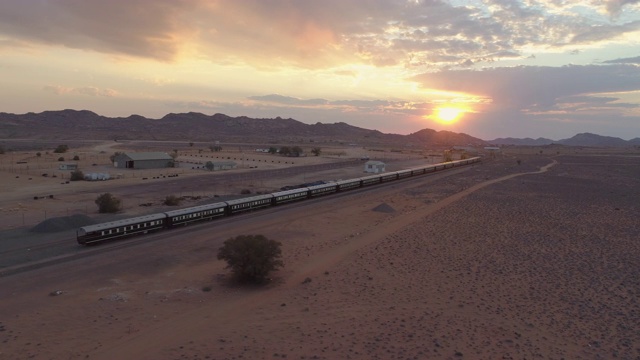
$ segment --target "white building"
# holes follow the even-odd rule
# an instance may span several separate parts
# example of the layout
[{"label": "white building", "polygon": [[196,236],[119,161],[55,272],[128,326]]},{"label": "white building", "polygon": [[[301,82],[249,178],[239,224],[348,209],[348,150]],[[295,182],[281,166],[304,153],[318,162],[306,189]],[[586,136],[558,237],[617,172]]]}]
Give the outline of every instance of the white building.
[{"label": "white building", "polygon": [[380,173],[385,172],[385,168],[386,164],[380,161],[376,161],[372,160],[367,162],[366,161],[364,171],[368,173]]}]

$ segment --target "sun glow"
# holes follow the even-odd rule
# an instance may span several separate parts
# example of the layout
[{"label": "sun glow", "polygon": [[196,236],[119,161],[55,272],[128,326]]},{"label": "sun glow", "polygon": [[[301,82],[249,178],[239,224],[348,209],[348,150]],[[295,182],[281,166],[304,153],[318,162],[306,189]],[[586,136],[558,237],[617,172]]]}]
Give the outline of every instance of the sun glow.
[{"label": "sun glow", "polygon": [[448,107],[442,107],[438,108],[434,111],[438,121],[445,124],[455,123],[466,111],[465,109],[454,107]]}]

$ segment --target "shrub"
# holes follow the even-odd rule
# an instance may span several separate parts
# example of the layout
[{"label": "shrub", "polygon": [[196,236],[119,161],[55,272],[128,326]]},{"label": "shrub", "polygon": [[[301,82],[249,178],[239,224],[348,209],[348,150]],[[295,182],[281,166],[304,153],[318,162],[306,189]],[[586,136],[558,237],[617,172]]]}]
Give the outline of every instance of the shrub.
[{"label": "shrub", "polygon": [[1,144],[0,147],[0,154],[5,154],[5,149]]},{"label": "shrub", "polygon": [[98,207],[99,213],[113,213],[118,212],[121,208],[121,201],[109,193],[104,193],[99,196],[95,201]]},{"label": "shrub", "polygon": [[117,156],[123,154],[120,152],[116,152],[109,156],[111,162],[113,163],[115,159]]},{"label": "shrub", "polygon": [[217,259],[227,261],[227,268],[231,269],[237,280],[241,282],[246,282],[261,283],[265,281],[270,273],[276,270],[284,265],[281,259],[281,243],[277,241],[269,239],[262,235],[241,235],[225,241],[223,246],[218,250]]},{"label": "shrub", "polygon": [[178,197],[174,195],[169,195],[168,197],[167,195],[164,201],[164,205],[171,206],[176,206],[180,205],[181,199]]},{"label": "shrub", "polygon": [[77,161],[80,160],[79,156],[77,155],[76,154],[73,158],[73,160]]},{"label": "shrub", "polygon": [[41,157],[42,153],[41,155],[41,152],[37,152],[36,155],[37,157]]},{"label": "shrub", "polygon": [[319,148],[314,148],[310,151],[315,155],[313,156],[319,156],[321,153],[321,149]]},{"label": "shrub", "polygon": [[242,189],[240,192],[240,194],[244,194],[243,195],[247,194],[251,194],[251,190],[247,189]]},{"label": "shrub", "polygon": [[69,147],[66,145],[58,145],[54,151],[54,153],[64,153],[68,151]]},{"label": "shrub", "polygon": [[61,156],[61,158],[60,156],[57,160],[61,162],[66,160],[65,159],[65,158]]},{"label": "shrub", "polygon": [[210,171],[213,171],[215,167],[213,162],[209,161],[205,164],[206,169]]},{"label": "shrub", "polygon": [[84,176],[83,172],[79,170],[74,170],[76,171],[71,172],[70,177],[70,181],[75,181],[84,180]]}]

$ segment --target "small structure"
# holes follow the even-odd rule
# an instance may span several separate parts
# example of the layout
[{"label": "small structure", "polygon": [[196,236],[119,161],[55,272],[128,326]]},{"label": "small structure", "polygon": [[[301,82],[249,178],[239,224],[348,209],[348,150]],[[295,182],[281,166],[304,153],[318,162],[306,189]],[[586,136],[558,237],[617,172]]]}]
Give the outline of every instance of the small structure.
[{"label": "small structure", "polygon": [[386,164],[384,162],[371,160],[366,162],[365,165],[364,171],[368,173],[380,173],[385,172],[385,168]]},{"label": "small structure", "polygon": [[106,173],[85,173],[84,176],[85,181],[102,181],[111,179],[110,174]]},{"label": "small structure", "polygon": [[141,169],[148,169],[161,168],[174,167],[175,163],[174,159],[166,153],[162,152],[136,152],[132,153],[128,153],[118,154],[114,159],[114,167],[118,168]]},{"label": "small structure", "polygon": [[78,169],[78,164],[76,163],[66,163],[64,164],[60,164],[59,166],[59,170],[67,170],[74,171]]},{"label": "small structure", "polygon": [[209,162],[214,166],[205,166],[205,168],[212,171],[227,170],[235,169],[237,167],[237,163],[233,161],[220,161],[218,162]]}]

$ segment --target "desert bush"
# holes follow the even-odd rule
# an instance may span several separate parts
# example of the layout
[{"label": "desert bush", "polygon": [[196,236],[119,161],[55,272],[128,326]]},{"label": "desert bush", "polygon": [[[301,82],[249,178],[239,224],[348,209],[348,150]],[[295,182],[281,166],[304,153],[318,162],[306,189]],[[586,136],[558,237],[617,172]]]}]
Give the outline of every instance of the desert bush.
[{"label": "desert bush", "polygon": [[5,154],[5,149],[1,144],[0,147],[0,154]]},{"label": "desert bush", "polygon": [[66,145],[58,145],[54,151],[52,152],[57,153],[64,153],[68,151],[69,147]]},{"label": "desert bush", "polygon": [[70,175],[70,181],[77,181],[84,180],[84,175],[82,171],[80,170],[74,170],[76,171],[72,171]]},{"label": "desert bush", "polygon": [[60,156],[57,160],[60,162],[65,161],[65,158],[61,156],[61,158]]},{"label": "desert bush", "polygon": [[77,155],[76,154],[73,158],[73,160],[77,161],[80,160],[79,156]]},{"label": "desert bush", "polygon": [[117,156],[123,154],[120,152],[114,152],[109,158],[112,163],[113,163],[115,159]]},{"label": "desert bush", "polygon": [[164,201],[164,205],[171,206],[176,206],[180,205],[181,199],[178,197],[174,195],[167,195]]},{"label": "desert bush", "polygon": [[109,193],[104,193],[97,197],[95,201],[97,205],[100,213],[113,213],[118,212],[121,208],[121,201]]},{"label": "desert bush", "polygon": [[319,156],[321,153],[321,148],[316,148],[318,147],[311,149],[311,153],[315,154],[313,155],[315,156]]},{"label": "desert bush", "polygon": [[277,241],[269,239],[262,235],[240,235],[233,238],[227,239],[222,247],[218,250],[217,259],[227,261],[227,267],[231,270],[238,281],[242,282],[263,283],[271,272],[276,270],[284,265],[281,259],[281,243]]},{"label": "desert bush", "polygon": [[41,157],[42,153],[41,155],[41,152],[37,152],[36,155],[37,157]]},{"label": "desert bush", "polygon": [[215,167],[213,162],[209,161],[205,164],[205,168],[210,171],[213,171]]},{"label": "desert bush", "polygon": [[240,193],[241,194],[245,195],[246,194],[251,194],[251,190],[247,189],[242,189]]}]

